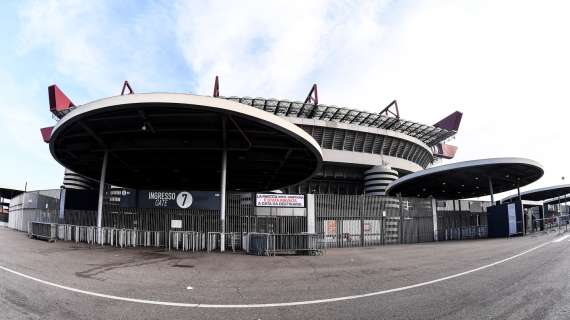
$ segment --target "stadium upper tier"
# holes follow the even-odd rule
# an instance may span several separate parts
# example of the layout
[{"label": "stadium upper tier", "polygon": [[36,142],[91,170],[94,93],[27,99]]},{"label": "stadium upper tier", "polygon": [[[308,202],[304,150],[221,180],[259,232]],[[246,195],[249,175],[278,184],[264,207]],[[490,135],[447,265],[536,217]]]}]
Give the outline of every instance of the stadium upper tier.
[{"label": "stadium upper tier", "polygon": [[232,96],[230,97],[219,97],[252,106],[279,116],[303,118],[331,121],[369,127],[389,130],[401,133],[417,139],[431,147],[455,135],[456,131],[449,130],[442,128],[379,114],[360,110],[321,104],[315,105],[311,103],[306,103],[295,101]]},{"label": "stadium upper tier", "polygon": [[[319,148],[318,166],[312,166],[313,162],[299,164],[298,171],[308,166],[315,170],[307,180],[285,186],[283,190],[289,193],[321,193],[362,194],[365,190],[366,171],[382,165],[401,176],[423,170],[440,158],[449,159],[454,157],[457,148],[444,142],[456,134],[463,114],[457,110],[433,125],[428,125],[406,120],[400,118],[397,104],[395,100],[379,112],[368,112],[355,109],[319,104],[315,84],[305,102],[272,99],[230,96],[220,96],[217,79],[213,97],[208,98],[213,107],[234,102],[236,113],[259,113],[260,118],[268,117],[267,127],[274,127],[280,123],[306,136]],[[187,94],[158,93],[141,95],[149,98],[143,108],[152,108],[152,112],[143,110],[128,116],[133,122],[132,131],[141,134],[148,127],[152,134],[143,133],[140,143],[151,143],[156,137],[179,129],[190,132],[205,125],[209,131],[216,127],[208,122],[206,114],[194,117],[195,123],[175,116],[176,123],[165,123],[159,113],[171,107],[158,100],[150,99],[156,97],[191,97],[204,100],[208,97]],[[94,102],[83,105],[75,105],[55,84],[48,88],[51,112],[59,119],[58,126],[41,128],[44,141],[50,143],[53,133],[70,113],[77,112],[76,108],[83,109]],[[246,140],[258,143],[264,141],[263,147],[274,148],[278,140],[274,135],[262,130],[253,130],[245,134],[238,129],[237,133]],[[103,140],[105,148],[115,152],[109,146],[126,139],[124,134],[109,138],[107,132],[117,132],[116,128],[125,124],[120,120],[118,123],[102,122],[106,128],[96,136]],[[282,173],[283,161],[291,161],[295,148],[282,148],[284,153],[275,157],[276,164],[266,161],[267,156],[261,153],[256,156],[260,163],[255,166],[266,165]],[[196,142],[213,149],[220,139],[210,134]],[[142,96],[132,91],[129,84],[125,82],[120,96],[104,99],[136,99],[123,96],[129,88],[127,96]],[[203,152],[193,158],[201,160],[195,164],[196,169],[217,161],[205,160],[207,155]],[[87,169],[81,173],[76,161],[69,160],[68,168],[87,176]],[[84,128],[81,134],[92,138],[88,143],[93,143],[92,130]],[[180,150],[194,149],[182,144]],[[180,170],[178,165],[168,169]],[[174,135],[172,139],[178,139],[180,135]],[[117,108],[116,113],[126,108]],[[144,106],[132,105],[136,109]],[[79,125],[85,125],[85,121],[80,121]],[[72,156],[61,154],[63,158]],[[112,173],[115,178],[120,173]],[[260,190],[270,189],[262,186]],[[235,152],[228,152],[232,157]],[[302,151],[299,156],[306,155]],[[113,159],[118,156],[111,154]]]}]

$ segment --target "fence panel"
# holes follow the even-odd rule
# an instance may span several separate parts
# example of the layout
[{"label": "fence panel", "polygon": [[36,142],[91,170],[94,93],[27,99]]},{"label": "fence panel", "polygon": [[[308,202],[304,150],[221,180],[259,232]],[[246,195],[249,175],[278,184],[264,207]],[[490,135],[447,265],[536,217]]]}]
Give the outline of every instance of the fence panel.
[{"label": "fence panel", "polygon": [[322,195],[315,195],[316,230],[326,247],[346,247],[379,245],[395,243],[414,243],[434,240],[431,200],[427,199],[384,197],[361,195]]}]

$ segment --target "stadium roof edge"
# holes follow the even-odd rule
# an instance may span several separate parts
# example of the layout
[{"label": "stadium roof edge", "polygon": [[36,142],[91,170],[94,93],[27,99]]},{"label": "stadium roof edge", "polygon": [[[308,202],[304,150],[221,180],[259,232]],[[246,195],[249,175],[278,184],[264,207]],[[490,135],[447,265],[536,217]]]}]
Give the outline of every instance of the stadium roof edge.
[{"label": "stadium roof edge", "polygon": [[315,104],[308,102],[294,101],[269,98],[256,97],[220,96],[219,98],[235,101],[247,105],[272,113],[279,116],[305,118],[315,119],[345,123],[391,130],[402,133],[418,139],[425,143],[431,147],[454,136],[458,131],[407,120],[400,118],[392,117],[373,112],[363,111],[358,109],[348,108],[322,104]]}]

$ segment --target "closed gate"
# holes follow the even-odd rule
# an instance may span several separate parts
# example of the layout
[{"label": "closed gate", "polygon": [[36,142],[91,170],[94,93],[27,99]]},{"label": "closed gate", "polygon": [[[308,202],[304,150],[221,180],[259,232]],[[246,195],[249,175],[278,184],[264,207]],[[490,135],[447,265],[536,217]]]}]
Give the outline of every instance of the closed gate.
[{"label": "closed gate", "polygon": [[[105,206],[102,223],[104,227],[146,230],[151,231],[160,231],[178,238],[177,232],[198,232],[204,235],[205,248],[209,251],[220,249],[220,241],[221,223],[219,210],[190,209],[144,208],[122,208],[116,204],[109,203]],[[266,215],[257,211],[253,201],[254,195],[250,193],[228,193],[226,199],[225,240],[227,249],[241,249],[241,239],[243,234],[250,232],[285,233],[299,233],[307,231],[307,216],[291,216],[286,214]],[[85,220],[93,221],[93,211],[88,215],[84,215]],[[77,214],[70,214],[70,218],[77,222]],[[170,248],[178,249],[178,245]],[[172,227],[175,220],[176,227]]]},{"label": "closed gate", "polygon": [[346,247],[379,245],[395,243],[414,243],[434,240],[433,227],[433,214],[430,200],[359,195],[315,195],[316,231],[320,236],[325,247]]}]

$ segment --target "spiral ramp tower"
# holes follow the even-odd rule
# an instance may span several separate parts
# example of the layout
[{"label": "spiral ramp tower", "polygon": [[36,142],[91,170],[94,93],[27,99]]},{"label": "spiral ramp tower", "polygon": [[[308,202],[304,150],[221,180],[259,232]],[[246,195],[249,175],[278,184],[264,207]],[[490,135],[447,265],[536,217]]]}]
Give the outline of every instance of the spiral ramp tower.
[{"label": "spiral ramp tower", "polygon": [[381,165],[379,166],[375,166],[369,169],[364,172],[364,185],[366,195],[384,196],[387,187],[390,183],[398,178],[398,172],[390,167],[385,165]]}]

